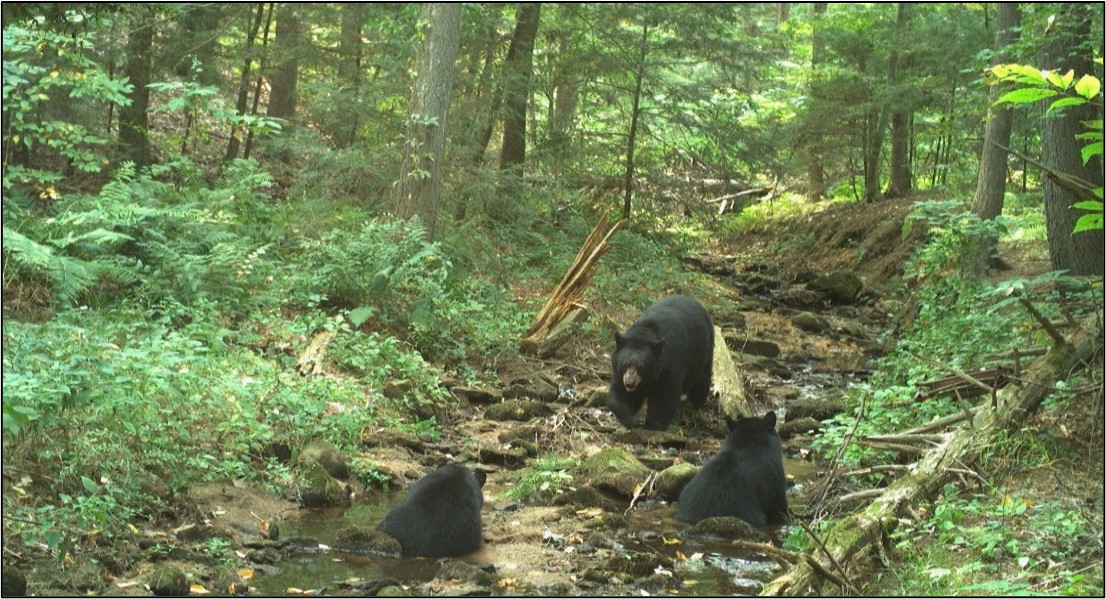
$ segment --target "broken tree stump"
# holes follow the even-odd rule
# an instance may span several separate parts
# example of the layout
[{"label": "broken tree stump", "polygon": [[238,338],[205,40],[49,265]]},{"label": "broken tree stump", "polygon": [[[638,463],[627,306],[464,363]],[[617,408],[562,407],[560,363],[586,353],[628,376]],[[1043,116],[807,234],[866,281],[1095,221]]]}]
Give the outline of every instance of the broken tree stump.
[{"label": "broken tree stump", "polygon": [[[974,462],[986,445],[982,440],[989,439],[996,430],[1015,428],[1031,413],[1035,411],[1053,388],[1055,381],[1068,377],[1072,369],[1093,356],[1102,346],[1096,316],[1085,319],[1071,339],[1051,348],[1046,355],[1034,361],[1024,372],[1022,378],[999,391],[995,408],[981,407],[974,415],[970,423],[942,436],[942,440],[915,464],[913,471],[896,480],[863,510],[839,521],[824,535],[826,550],[810,557],[819,563],[820,569],[807,562],[800,563],[765,586],[761,594],[773,596],[819,594],[819,569],[845,574],[868,547],[881,542],[896,526],[900,518],[907,518],[915,505],[933,496],[953,473]],[[832,565],[826,564],[827,553]]]},{"label": "broken tree stump", "polygon": [[335,337],[334,331],[324,331],[317,334],[312,340],[307,348],[297,361],[296,366],[297,372],[302,376],[322,374],[323,370],[322,365],[325,354],[328,347]]},{"label": "broken tree stump", "polygon": [[558,332],[558,326],[571,317],[571,320],[581,319],[587,309],[577,302],[591,278],[590,269],[609,248],[609,241],[614,234],[626,224],[627,219],[622,219],[607,231],[609,219],[605,213],[597,225],[589,235],[564,276],[534,319],[529,330],[520,342],[521,349],[527,353],[545,355],[552,353],[567,337],[563,326]]},{"label": "broken tree stump", "polygon": [[742,373],[738,368],[723,337],[721,329],[715,324],[714,329],[714,343],[712,369],[712,387],[718,394],[720,409],[725,416],[734,419],[744,416],[750,416],[746,393],[743,382]]}]

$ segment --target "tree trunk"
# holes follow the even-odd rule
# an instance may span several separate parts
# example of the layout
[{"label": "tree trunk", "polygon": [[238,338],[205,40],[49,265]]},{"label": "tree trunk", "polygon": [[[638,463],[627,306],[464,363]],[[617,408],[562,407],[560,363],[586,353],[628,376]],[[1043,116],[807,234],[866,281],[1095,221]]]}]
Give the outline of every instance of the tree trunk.
[{"label": "tree trunk", "polygon": [[[913,178],[910,162],[912,142],[910,126],[913,108],[899,99],[892,112],[890,118],[891,133],[890,174],[889,186],[885,195],[890,198],[903,197],[913,190]],[[910,59],[902,50],[895,50],[890,58],[889,87],[903,89],[904,73],[909,69]],[[911,12],[911,3],[899,2],[898,7],[896,26],[900,39],[905,39],[907,31],[910,26]],[[899,48],[906,48],[905,42]],[[900,98],[907,94],[898,94]]]},{"label": "tree trunk", "polygon": [[[987,118],[976,189],[971,209],[980,219],[991,220],[1002,213],[1007,171],[1007,151],[999,146],[1009,146],[1013,119],[1013,114],[1007,104],[995,107],[994,103],[1005,90],[997,84],[990,88]],[[991,67],[1010,62],[1009,47],[1018,40],[1020,21],[1018,3],[998,3],[995,24],[994,53],[990,62]]]},{"label": "tree trunk", "polygon": [[299,64],[297,55],[301,44],[303,33],[296,3],[282,3],[278,15],[274,45],[274,56],[276,64],[272,70],[270,96],[266,116],[291,120],[295,116],[297,100],[298,68]]},{"label": "tree trunk", "polygon": [[[1073,235],[1074,223],[1083,212],[1070,207],[1072,203],[1092,199],[1071,193],[1046,177],[1043,183],[1047,236],[1052,267],[1057,270],[1064,269],[1075,275],[1103,275],[1104,239],[1102,230],[1085,232]],[[1100,109],[1091,104],[1066,108],[1058,115],[1047,116],[1043,121],[1042,138],[1042,163],[1048,168],[1083,179],[1096,187],[1103,186],[1103,169],[1101,155],[1083,166],[1080,147],[1085,143],[1075,137],[1088,131],[1083,122],[1101,120]],[[1090,39],[1091,21],[1099,6],[1088,4],[1061,4],[1058,15],[1045,47],[1045,68],[1057,69],[1061,74],[1073,69],[1077,77],[1096,72],[1089,56],[1079,45]]]},{"label": "tree trunk", "polygon": [[359,3],[342,3],[341,8],[338,73],[339,83],[339,101],[344,108],[335,111],[332,129],[336,145],[341,148],[351,146],[356,139],[359,123],[358,98],[361,76],[362,43],[361,36],[364,17],[364,7]]},{"label": "tree trunk", "polygon": [[554,89],[554,98],[552,104],[552,113],[549,120],[549,147],[554,156],[562,156],[568,151],[571,133],[575,123],[580,87],[580,77],[573,67],[576,57],[574,51],[575,46],[570,37],[570,33],[565,32],[557,41],[558,51],[556,55],[557,64],[555,68]]},{"label": "tree trunk", "polygon": [[417,73],[408,121],[400,179],[397,186],[396,215],[405,220],[418,216],[425,228],[428,240],[434,239],[435,225],[445,151],[445,139],[448,109],[460,39],[461,5],[450,3],[425,3],[422,8],[418,22],[427,24],[428,30],[419,52]]},{"label": "tree trunk", "polygon": [[176,36],[168,45],[166,55],[180,57],[173,66],[177,75],[185,79],[190,79],[193,75],[193,62],[197,63],[200,69],[197,80],[202,85],[218,85],[220,81],[219,70],[215,62],[217,40],[224,20],[231,20],[250,10],[248,5],[233,7],[234,15],[225,15],[221,3],[197,3],[190,6],[188,10],[181,12],[180,23],[183,34]]},{"label": "tree trunk", "polygon": [[[252,56],[255,40],[260,28],[265,12],[265,3],[257,3],[255,15],[252,26],[248,31],[244,52],[244,63],[242,69],[236,106],[236,114],[243,117],[246,113],[249,93],[250,74],[252,66]],[[228,161],[237,158],[244,134],[244,126],[236,125],[231,130],[230,139],[225,157]]]},{"label": "tree trunk", "polygon": [[[809,198],[813,200],[821,199],[824,195],[826,187],[824,176],[822,124],[814,122],[815,118],[807,117],[806,138],[807,193]],[[819,87],[820,81],[819,68],[824,58],[825,48],[824,36],[821,31],[822,27],[822,20],[826,12],[827,3],[820,2],[813,4],[811,69],[812,77],[809,86],[809,91],[812,101],[816,101],[819,97]]]},{"label": "tree trunk", "polygon": [[147,11],[141,11],[146,17],[132,22],[132,27],[126,48],[127,58],[124,73],[134,87],[131,96],[132,104],[121,107],[119,113],[120,124],[119,139],[126,160],[130,160],[138,166],[145,166],[151,164],[150,147],[148,132],[149,85],[151,77],[151,51],[154,34],[155,21]]},{"label": "tree trunk", "polygon": [[[255,84],[253,102],[249,113],[252,118],[257,116],[261,93],[264,81],[264,73],[266,66],[267,49],[275,6],[276,2],[270,2],[268,8],[262,40],[262,47],[261,56],[259,60],[258,73]],[[246,134],[246,141],[243,153],[243,158],[248,159],[251,154],[254,136],[253,129],[247,129]]]},{"label": "tree trunk", "polygon": [[533,59],[533,50],[540,17],[540,3],[521,3],[518,7],[514,32],[505,62],[504,77],[504,127],[500,161],[501,175],[509,179],[519,179],[525,158],[527,104]]},{"label": "tree trunk", "polygon": [[649,25],[646,21],[642,26],[642,32],[637,69],[635,76],[634,90],[632,98],[632,104],[631,121],[627,141],[626,163],[624,181],[623,219],[629,219],[631,211],[631,204],[633,195],[634,157],[637,132],[640,115],[640,100],[646,66],[646,60],[649,50]]}]

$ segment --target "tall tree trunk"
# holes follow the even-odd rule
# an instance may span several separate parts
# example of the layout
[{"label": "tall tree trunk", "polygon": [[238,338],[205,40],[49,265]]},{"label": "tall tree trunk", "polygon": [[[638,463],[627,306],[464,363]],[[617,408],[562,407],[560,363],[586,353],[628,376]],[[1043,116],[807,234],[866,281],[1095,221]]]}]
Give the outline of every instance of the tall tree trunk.
[{"label": "tall tree trunk", "polygon": [[[1102,230],[1073,234],[1075,222],[1083,212],[1071,208],[1072,203],[1093,198],[1078,196],[1061,187],[1046,176],[1043,186],[1047,234],[1051,264],[1054,269],[1065,269],[1076,275],[1103,275],[1104,239]],[[1075,138],[1088,130],[1082,122],[1101,120],[1100,110],[1092,104],[1065,108],[1060,115],[1047,116],[1043,121],[1042,138],[1042,163],[1049,168],[1084,179],[1096,187],[1103,186],[1103,165],[1101,156],[1091,160],[1086,167],[1082,164],[1081,147],[1084,142]],[[1090,39],[1092,19],[1101,19],[1101,4],[1060,4],[1059,13],[1045,46],[1045,66],[1063,73],[1073,69],[1078,76],[1095,72],[1088,52],[1079,46]]]},{"label": "tall tree trunk", "polygon": [[[886,195],[891,198],[906,196],[913,188],[913,177],[910,161],[912,142],[910,124],[912,120],[912,107],[900,104],[895,106],[890,118],[891,134],[890,179]],[[890,61],[890,86],[901,88],[905,72],[909,69],[910,59],[897,49],[892,54]],[[896,27],[899,35],[905,39],[911,16],[911,3],[899,2]],[[905,48],[908,44],[902,44],[898,47]],[[906,94],[899,94],[900,98]]]},{"label": "tall tree trunk", "polygon": [[454,69],[460,43],[461,4],[447,3],[425,3],[422,8],[418,22],[427,24],[429,30],[419,51],[417,73],[408,121],[400,179],[397,185],[396,213],[399,218],[406,220],[416,216],[423,222],[429,240],[434,238],[438,201],[440,193],[445,147],[447,116],[454,75]]},{"label": "tall tree trunk", "polygon": [[[1013,119],[1013,114],[1008,105],[995,106],[994,103],[1005,90],[1000,85],[993,85],[988,93],[990,98],[976,189],[971,209],[979,218],[987,220],[993,219],[1002,213],[1007,171],[1007,151],[1003,148],[1009,146]],[[994,52],[990,62],[991,66],[1010,62],[1009,47],[1018,40],[1020,20],[1018,3],[997,3],[997,12],[995,21]]]},{"label": "tall tree trunk", "polygon": [[515,29],[505,62],[504,77],[504,127],[500,161],[501,176],[507,179],[520,179],[525,157],[527,104],[533,60],[533,50],[540,17],[540,3],[521,3],[517,9]]},{"label": "tall tree trunk", "polygon": [[286,119],[293,119],[296,111],[298,76],[298,53],[300,48],[303,32],[296,3],[281,3],[277,17],[276,35],[274,43],[274,55],[276,63],[272,70],[270,96],[267,111],[267,116]]},{"label": "tall tree trunk", "polygon": [[[236,114],[240,116],[246,115],[249,92],[250,75],[252,67],[254,43],[261,26],[265,12],[265,3],[257,3],[255,15],[252,26],[248,31],[246,43],[243,53],[245,58],[242,69],[236,108]],[[237,125],[232,128],[225,159],[229,161],[237,158],[244,134],[244,127]]]},{"label": "tall tree trunk", "polygon": [[[275,2],[270,2],[268,8],[262,40],[262,47],[252,105],[249,113],[252,118],[257,116],[261,93],[264,81],[264,73],[266,66],[267,51],[273,16],[275,6]],[[243,158],[247,159],[250,157],[253,144],[254,134],[252,129],[248,129],[246,133],[246,141],[243,153]]]},{"label": "tall tree trunk", "polygon": [[580,75],[574,68],[576,57],[574,51],[575,45],[566,31],[557,41],[558,50],[556,57],[554,84],[554,98],[552,104],[552,113],[549,120],[549,148],[555,156],[562,156],[568,149],[572,130],[575,124],[580,88]]},{"label": "tall tree trunk", "polygon": [[150,148],[148,133],[148,112],[150,91],[147,86],[150,82],[152,47],[155,20],[147,10],[141,10],[142,18],[133,21],[126,48],[127,58],[124,73],[134,87],[131,96],[132,104],[120,108],[119,116],[120,120],[119,139],[126,159],[132,161],[138,166],[145,166],[151,163]]},{"label": "tall tree trunk", "polygon": [[342,3],[341,10],[340,41],[338,70],[339,84],[339,99],[344,109],[339,110],[334,125],[334,136],[337,147],[348,147],[355,141],[359,125],[358,97],[361,78],[362,45],[361,36],[364,17],[364,7],[359,3]]},{"label": "tall tree trunk", "polygon": [[[807,187],[808,197],[813,200],[821,199],[824,195],[826,186],[824,177],[823,152],[823,136],[821,131],[822,123],[815,123],[813,118],[807,116],[806,147]],[[826,12],[827,3],[820,2],[813,4],[811,69],[812,77],[809,85],[811,98],[816,103],[820,93],[820,81],[819,68],[824,58],[825,48],[824,36],[821,30],[823,26],[821,22]]]},{"label": "tall tree trunk", "polygon": [[633,190],[633,181],[635,165],[634,160],[637,131],[640,117],[640,100],[649,49],[649,25],[648,22],[642,24],[642,32],[638,63],[636,72],[632,102],[631,122],[627,140],[626,163],[624,181],[623,218],[630,218]]},{"label": "tall tree trunk", "polygon": [[223,20],[233,19],[250,10],[249,4],[233,7],[233,15],[226,15],[223,6],[218,3],[196,3],[189,6],[188,10],[182,12],[179,24],[184,33],[173,38],[166,50],[167,55],[180,57],[173,66],[177,75],[188,80],[193,76],[194,61],[200,69],[197,82],[203,85],[218,85],[220,81],[220,72],[215,63],[217,41]]}]

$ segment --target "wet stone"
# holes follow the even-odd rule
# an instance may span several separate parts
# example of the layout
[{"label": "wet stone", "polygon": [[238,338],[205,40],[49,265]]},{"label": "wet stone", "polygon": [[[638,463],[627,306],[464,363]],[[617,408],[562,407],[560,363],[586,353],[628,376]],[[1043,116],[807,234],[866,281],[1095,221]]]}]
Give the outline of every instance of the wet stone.
[{"label": "wet stone", "polygon": [[741,539],[757,541],[769,541],[770,537],[737,517],[716,517],[705,519],[685,529],[684,534],[688,536],[705,536],[718,537],[724,539]]},{"label": "wet stone", "polygon": [[817,398],[795,400],[787,405],[787,421],[797,421],[804,418],[810,418],[817,421],[823,421],[831,418],[845,410],[844,404],[841,400]]},{"label": "wet stone", "polygon": [[183,596],[188,594],[190,585],[186,576],[179,568],[167,565],[156,568],[148,577],[149,588],[154,596]]},{"label": "wet stone", "polygon": [[658,474],[654,483],[654,488],[657,495],[670,501],[674,501],[678,499],[681,491],[694,476],[698,472],[699,468],[689,463],[679,463],[671,466],[663,470]]},{"label": "wet stone", "polygon": [[378,530],[361,526],[349,526],[338,530],[333,546],[334,550],[358,554],[372,554],[399,557],[402,550],[401,544],[396,539]]},{"label": "wet stone", "polygon": [[626,498],[633,497],[636,488],[648,478],[650,471],[635,456],[623,449],[616,447],[606,447],[584,461],[579,468],[584,481],[600,490],[608,490],[613,491]]},{"label": "wet stone", "polygon": [[785,440],[789,439],[797,435],[812,434],[821,431],[823,427],[822,423],[809,417],[803,417],[796,419],[789,419],[781,425],[778,430],[779,436]]}]

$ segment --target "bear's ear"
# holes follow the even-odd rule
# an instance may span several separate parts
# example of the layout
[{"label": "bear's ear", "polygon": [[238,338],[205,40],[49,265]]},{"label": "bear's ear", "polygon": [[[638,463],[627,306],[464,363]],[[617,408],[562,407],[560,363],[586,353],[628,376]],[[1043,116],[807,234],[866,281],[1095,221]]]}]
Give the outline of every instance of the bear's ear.
[{"label": "bear's ear", "polygon": [[763,416],[762,421],[766,429],[766,430],[773,431],[775,430],[777,419],[776,415],[774,411],[769,411]]},{"label": "bear's ear", "polygon": [[475,470],[474,475],[479,484],[480,487],[483,487],[486,481],[487,476],[485,471],[481,470]]}]

